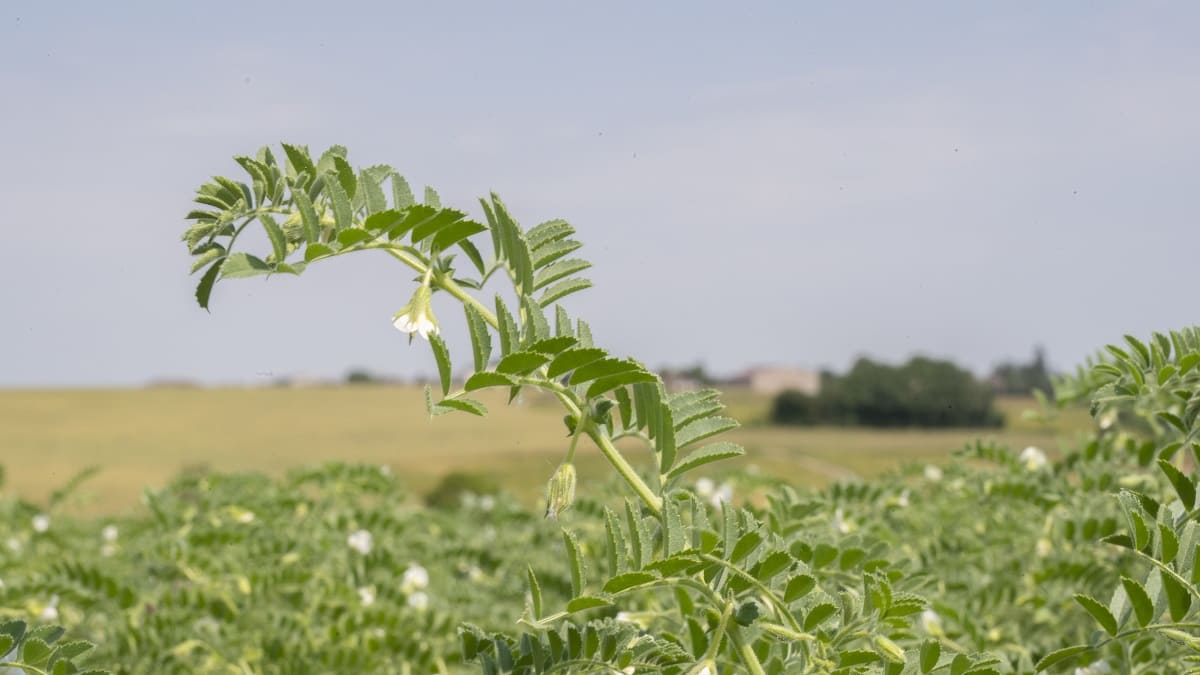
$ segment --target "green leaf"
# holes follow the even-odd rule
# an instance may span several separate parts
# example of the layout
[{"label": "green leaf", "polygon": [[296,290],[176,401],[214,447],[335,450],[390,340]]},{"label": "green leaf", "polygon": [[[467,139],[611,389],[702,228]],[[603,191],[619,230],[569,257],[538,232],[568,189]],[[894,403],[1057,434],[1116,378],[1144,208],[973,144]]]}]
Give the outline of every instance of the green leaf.
[{"label": "green leaf", "polygon": [[524,310],[525,344],[531,344],[550,337],[550,327],[541,306],[529,296],[523,296],[522,303]]},{"label": "green leaf", "polygon": [[752,530],[741,536],[728,557],[729,561],[735,563],[741,560],[757,549],[763,540],[762,535],[756,530]]},{"label": "green leaf", "polygon": [[466,214],[452,209],[441,209],[434,212],[433,216],[412,227],[411,239],[414,244],[422,241],[438,233],[464,218]]},{"label": "green leaf", "polygon": [[813,607],[804,618],[803,627],[805,631],[810,632],[835,615],[837,611],[836,606],[831,603],[820,603]]},{"label": "green leaf", "polygon": [[374,239],[376,235],[361,228],[350,227],[340,231],[337,235],[337,240],[345,249],[353,245]]},{"label": "green leaf", "polygon": [[0,659],[2,659],[11,649],[15,642],[14,638],[10,635],[4,634],[0,634]]},{"label": "green leaf", "polygon": [[615,375],[598,378],[590,385],[586,393],[587,398],[594,398],[614,389],[630,384],[657,382],[658,376],[652,373],[644,371],[630,371]]},{"label": "green leaf", "polygon": [[526,351],[519,351],[507,354],[498,363],[495,370],[501,373],[513,375],[526,375],[549,361],[549,357],[544,354]]},{"label": "green leaf", "polygon": [[743,455],[746,451],[739,445],[728,442],[717,442],[702,447],[690,453],[675,465],[668,473],[668,478],[673,479],[686,472],[709,463],[725,459],[729,459]]},{"label": "green leaf", "polygon": [[534,278],[534,290],[538,290],[554,282],[591,267],[591,263],[581,259],[567,259],[555,262],[537,272]]},{"label": "green leaf", "polygon": [[574,535],[566,530],[563,530],[562,533],[571,573],[571,579],[572,597],[578,598],[582,595],[584,582],[584,572],[582,556],[579,547],[578,543]]},{"label": "green leaf", "polygon": [[365,170],[360,171],[358,183],[362,189],[363,195],[363,204],[366,208],[367,214],[373,214],[387,209],[387,202],[379,181],[376,180]]},{"label": "green leaf", "polygon": [[1036,664],[1035,669],[1039,672],[1046,670],[1055,665],[1081,654],[1091,651],[1093,648],[1087,645],[1077,645],[1054,651],[1045,656]]},{"label": "green leaf", "polygon": [[392,174],[391,178],[393,197],[393,206],[397,209],[402,209],[414,205],[416,201],[409,184],[403,177],[398,174]]},{"label": "green leaf", "polygon": [[530,247],[533,269],[539,269],[544,267],[581,247],[579,241],[560,239],[552,242],[546,242],[536,247]]},{"label": "green leaf", "polygon": [[336,155],[332,155],[333,168],[333,172],[336,178],[336,184],[343,190],[349,199],[354,199],[357,193],[357,182],[354,170],[343,156]]},{"label": "green leaf", "polygon": [[309,153],[309,150],[307,146],[282,143],[288,162],[293,170],[297,174],[306,172],[310,175],[315,175],[316,171]]},{"label": "green leaf", "polygon": [[491,356],[492,346],[489,327],[482,315],[472,305],[464,304],[468,328],[472,343],[475,371],[482,371],[487,368]]},{"label": "green leaf", "polygon": [[1108,608],[1090,596],[1083,594],[1075,594],[1074,598],[1078,604],[1082,606],[1101,626],[1110,636],[1115,636],[1118,630],[1118,625],[1116,619],[1108,609]]},{"label": "green leaf", "polygon": [[529,351],[550,355],[555,355],[575,345],[578,341],[575,337],[568,335],[560,335],[555,337],[550,337],[536,341],[529,346]]},{"label": "green leaf", "polygon": [[[658,456],[660,474],[666,474],[674,464],[677,456],[677,447],[671,407],[663,401],[660,405],[660,412],[654,436],[654,446]],[[611,378],[602,378],[589,388],[589,393],[600,383]],[[655,375],[652,380],[641,380],[641,382],[657,382],[659,378]],[[620,382],[621,386],[636,382]],[[622,378],[619,374],[616,378]]]},{"label": "green leaf", "polygon": [[852,649],[840,653],[838,663],[839,668],[847,668],[852,666],[878,662],[881,656],[876,652],[872,650],[862,649]]},{"label": "green leaf", "polygon": [[608,606],[611,602],[603,598],[592,596],[579,596],[568,602],[565,609],[569,613],[575,613],[591,609]]},{"label": "green leaf", "polygon": [[561,219],[544,222],[530,229],[525,235],[528,245],[533,249],[541,246],[550,241],[556,241],[571,235],[575,232],[573,226]]},{"label": "green leaf", "polygon": [[201,278],[194,293],[196,299],[200,307],[207,310],[209,303],[212,288],[224,264],[224,259],[222,258],[212,265]]},{"label": "green leaf", "polygon": [[593,284],[590,280],[578,277],[573,277],[557,283],[549,287],[538,299],[538,303],[544,307],[570,294],[590,288]]},{"label": "green leaf", "polygon": [[622,531],[616,515],[607,505],[604,509],[607,543],[608,568],[610,577],[615,577],[626,570],[628,553]]},{"label": "green leaf", "polygon": [[662,525],[664,553],[668,556],[673,556],[683,550],[686,546],[686,538],[677,504],[673,499],[666,499],[663,504]]},{"label": "green leaf", "polygon": [[501,356],[506,355],[513,351],[519,344],[519,334],[515,320],[499,295],[495,299],[498,329],[501,345]]},{"label": "green leaf", "polygon": [[23,662],[35,666],[43,664],[48,658],[52,650],[46,641],[38,637],[29,637],[23,643],[21,654],[21,658]]},{"label": "green leaf", "polygon": [[785,588],[784,597],[785,601],[790,603],[805,596],[814,589],[816,585],[816,581],[813,576],[806,574],[800,574],[789,579]]},{"label": "green leaf", "polygon": [[337,181],[336,177],[330,176],[326,181],[328,193],[330,197],[336,227],[338,231],[353,226],[353,213],[350,196],[344,186]]},{"label": "green leaf", "polygon": [[478,249],[471,241],[465,239],[458,242],[459,246],[473,264],[480,275],[485,275],[486,268],[481,255]]},{"label": "green leaf", "polygon": [[365,219],[363,223],[363,228],[373,233],[390,233],[397,225],[405,220],[407,214],[395,209],[387,209],[372,214]]},{"label": "green leaf", "polygon": [[738,422],[730,418],[713,416],[699,419],[686,425],[677,432],[676,437],[678,447],[683,448],[701,440],[738,427]]},{"label": "green leaf", "polygon": [[443,339],[437,334],[429,334],[428,339],[430,344],[437,364],[443,396],[448,395],[451,382],[451,364],[448,349]]},{"label": "green leaf", "polygon": [[929,673],[935,668],[940,657],[941,651],[940,643],[934,639],[927,639],[922,642],[919,653],[919,664],[921,673]]},{"label": "green leaf", "polygon": [[586,364],[575,369],[570,378],[570,385],[577,385],[597,378],[610,376],[631,371],[640,371],[644,370],[640,364],[629,359],[609,358],[603,358]]},{"label": "green leaf", "polygon": [[1191,604],[1191,596],[1189,590],[1172,574],[1163,573],[1161,576],[1163,588],[1166,594],[1171,617],[1173,621],[1180,622],[1186,616]]},{"label": "green leaf", "polygon": [[644,572],[627,572],[613,577],[606,582],[603,589],[607,593],[614,594],[652,582],[660,579],[656,575]]},{"label": "green leaf", "polygon": [[[55,650],[51,660],[66,659],[68,660],[76,658],[89,651],[95,648],[95,644],[86,640],[74,640],[59,645]],[[0,656],[5,653],[3,649],[0,649]]]},{"label": "green leaf", "polygon": [[320,221],[311,200],[303,190],[293,190],[292,195],[294,203],[300,215],[304,227],[305,239],[310,245],[320,240],[321,230],[321,226]]},{"label": "green leaf", "polygon": [[761,581],[766,582],[781,573],[785,572],[791,568],[795,561],[789,553],[785,551],[777,551],[767,556],[759,565],[755,573],[755,577]]},{"label": "green leaf", "polygon": [[[486,227],[474,221],[464,219],[453,223],[440,230],[434,237],[431,245],[433,250],[444,251],[478,233],[485,231]],[[481,258],[476,264],[477,268],[483,267]]]},{"label": "green leaf", "polygon": [[1144,627],[1154,619],[1153,603],[1144,587],[1135,580],[1122,576],[1121,582],[1133,607],[1140,626]]},{"label": "green leaf", "polygon": [[319,257],[331,255],[335,252],[330,246],[320,243],[314,243],[309,245],[306,249],[304,257],[306,263],[311,262]]},{"label": "green leaf", "polygon": [[442,400],[437,404],[441,406],[455,409],[482,417],[487,414],[487,410],[483,403],[471,399],[463,398],[450,398]]},{"label": "green leaf", "polygon": [[538,620],[543,614],[543,606],[541,589],[533,569],[531,565],[527,567],[527,579],[530,592],[533,618]]},{"label": "green leaf", "polygon": [[283,262],[287,254],[287,241],[286,236],[283,231],[274,219],[268,214],[263,213],[259,215],[259,220],[263,226],[265,231],[272,246],[274,259],[276,263]]},{"label": "green leaf", "polygon": [[221,278],[244,278],[269,273],[272,267],[257,257],[241,252],[237,252],[226,257],[221,268]]},{"label": "green leaf", "polygon": [[640,507],[631,500],[626,498],[625,507],[625,513],[630,534],[631,558],[631,567],[635,570],[640,570],[649,556],[650,541],[645,530],[641,524]]},{"label": "green leaf", "polygon": [[516,384],[516,380],[504,374],[488,371],[483,371],[475,373],[469,377],[464,385],[464,390],[468,392],[490,387],[503,386],[512,386]]},{"label": "green leaf", "polygon": [[431,186],[426,186],[424,189],[424,203],[435,208],[441,208],[441,204],[440,197],[436,191]]},{"label": "green leaf", "polygon": [[547,376],[552,379],[583,366],[603,358],[606,354],[605,350],[598,348],[577,348],[563,352],[553,359],[548,368]]},{"label": "green leaf", "polygon": [[1176,493],[1187,510],[1191,510],[1195,507],[1196,493],[1196,486],[1192,479],[1184,474],[1168,460],[1161,458],[1158,462],[1160,469],[1166,476],[1171,483]]},{"label": "green leaf", "polygon": [[1160,532],[1161,562],[1168,564],[1174,561],[1179,549],[1179,542],[1176,534],[1173,528],[1169,525],[1165,523],[1159,523],[1158,526]]}]

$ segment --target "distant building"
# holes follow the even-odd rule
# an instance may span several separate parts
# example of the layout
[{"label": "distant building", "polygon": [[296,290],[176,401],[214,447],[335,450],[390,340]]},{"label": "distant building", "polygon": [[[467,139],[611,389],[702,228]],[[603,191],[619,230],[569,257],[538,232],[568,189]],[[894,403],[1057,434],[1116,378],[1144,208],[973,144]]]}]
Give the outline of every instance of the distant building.
[{"label": "distant building", "polygon": [[794,367],[775,366],[751,368],[729,382],[732,383],[747,386],[755,393],[772,396],[776,395],[786,390],[795,390],[810,395],[816,395],[820,392],[821,377],[818,371]]}]

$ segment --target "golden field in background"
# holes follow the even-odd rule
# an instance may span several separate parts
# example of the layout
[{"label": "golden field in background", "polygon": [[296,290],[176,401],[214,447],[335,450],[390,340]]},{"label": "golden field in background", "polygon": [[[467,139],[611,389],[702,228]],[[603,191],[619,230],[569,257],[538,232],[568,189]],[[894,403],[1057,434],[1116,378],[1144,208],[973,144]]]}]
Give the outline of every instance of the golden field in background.
[{"label": "golden field in background", "polygon": [[[205,468],[220,471],[263,471],[276,475],[296,466],[333,460],[390,465],[412,492],[422,494],[450,470],[491,473],[507,489],[533,505],[567,447],[561,410],[552,399],[531,395],[505,406],[505,394],[492,391],[481,397],[491,412],[485,419],[457,413],[428,420],[419,387],[362,385],[337,387],[214,389],[162,388],[101,390],[0,391],[0,463],[8,473],[4,489],[39,503],[84,467],[95,465],[102,469],[79,490],[84,499],[75,506],[91,514],[120,512],[136,505],[145,486],[161,486],[184,468]],[[1033,399],[1003,399],[999,404],[1009,421],[1005,429],[905,430],[776,427],[764,424],[771,401],[743,389],[725,392],[730,415],[746,425],[727,437],[747,447],[747,457],[713,466],[718,473],[754,466],[798,484],[819,485],[834,479],[877,474],[909,461],[944,461],[953,450],[976,438],[995,438],[1016,448],[1034,444],[1050,452],[1091,423],[1085,410],[1069,410],[1048,426],[1021,419],[1021,411],[1033,407]],[[581,485],[591,477],[608,478],[600,454],[585,447],[579,455]],[[631,460],[644,466],[642,451],[634,451]]]}]

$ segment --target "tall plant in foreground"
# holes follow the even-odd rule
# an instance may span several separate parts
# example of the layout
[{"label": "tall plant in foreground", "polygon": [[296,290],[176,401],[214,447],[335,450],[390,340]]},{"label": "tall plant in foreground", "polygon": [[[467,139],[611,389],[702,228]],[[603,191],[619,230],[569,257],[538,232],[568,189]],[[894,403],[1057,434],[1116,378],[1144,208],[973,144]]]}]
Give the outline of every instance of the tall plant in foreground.
[{"label": "tall plant in foreground", "polygon": [[[783,517],[760,518],[755,511],[722,503],[716,511],[683,484],[688,471],[744,453],[740,446],[712,438],[735,427],[713,390],[667,394],[659,377],[632,358],[616,356],[595,343],[587,322],[572,319],[559,301],[592,285],[579,275],[591,264],[572,255],[580,247],[571,224],[557,219],[523,230],[497,195],[480,201],[485,223],[441,205],[437,193],[427,187],[419,203],[406,180],[389,166],[352,168],[342,147],[332,147],[315,160],[305,147],[285,145],[282,163],[269,149],[236,160],[248,176],[241,181],[218,177],[200,187],[184,240],[196,259],[192,272],[203,271],[195,298],[207,309],[215,281],[264,274],[301,274],[309,264],[350,253],[379,250],[415,272],[416,287],[392,320],[397,329],[429,340],[437,364],[441,391],[425,390],[431,416],[456,411],[483,416],[487,409],[471,394],[495,386],[509,391],[510,401],[527,388],[549,393],[563,406],[568,435],[561,464],[548,481],[546,517],[557,518],[575,501],[575,454],[587,443],[603,455],[629,490],[623,505],[588,510],[576,525],[602,529],[607,546],[601,554],[583,549],[570,529],[562,531],[573,598],[558,610],[544,606],[537,573],[531,567],[520,638],[488,634],[467,625],[460,629],[464,654],[488,672],[749,672],[946,672],[957,675],[997,672],[990,657],[944,654],[940,641],[918,637],[911,619],[927,607],[879,543],[854,537],[816,545]],[[439,292],[461,302],[471,339],[473,371],[459,390],[452,386],[451,358],[430,301]],[[256,255],[234,248],[247,228],[263,228],[271,249]],[[642,442],[651,451],[638,467],[617,444],[625,438]],[[807,507],[795,504],[797,518]]]}]

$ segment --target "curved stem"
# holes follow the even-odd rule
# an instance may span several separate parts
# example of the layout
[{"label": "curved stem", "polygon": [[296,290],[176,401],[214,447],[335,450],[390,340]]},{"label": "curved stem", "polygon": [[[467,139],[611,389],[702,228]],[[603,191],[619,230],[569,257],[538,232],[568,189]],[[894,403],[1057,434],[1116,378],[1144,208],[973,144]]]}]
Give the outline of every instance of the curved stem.
[{"label": "curved stem", "polygon": [[655,516],[661,515],[663,506],[662,499],[653,492],[604,433],[597,428],[594,424],[589,422],[586,432],[596,445],[622,477],[638,495]]}]

